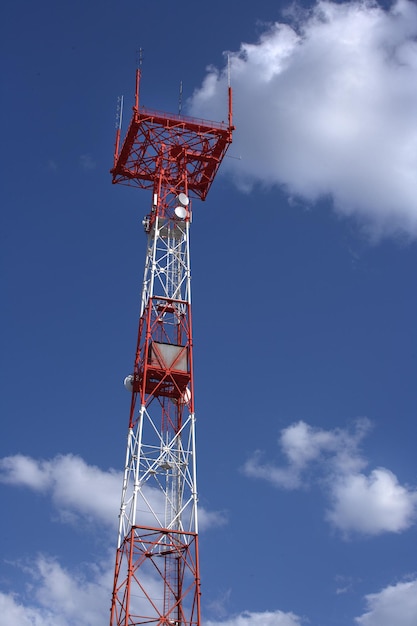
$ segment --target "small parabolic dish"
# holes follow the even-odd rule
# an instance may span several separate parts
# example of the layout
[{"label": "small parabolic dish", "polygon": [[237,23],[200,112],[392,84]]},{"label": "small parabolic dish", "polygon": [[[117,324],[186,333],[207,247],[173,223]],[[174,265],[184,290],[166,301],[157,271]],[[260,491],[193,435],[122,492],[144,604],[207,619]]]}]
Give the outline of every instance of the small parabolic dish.
[{"label": "small parabolic dish", "polygon": [[187,217],[188,213],[185,207],[183,206],[177,206],[174,210],[176,217],[183,220],[184,219]]},{"label": "small parabolic dish", "polygon": [[189,388],[187,387],[184,391],[183,395],[182,396],[182,402],[185,403],[189,403],[191,399],[191,392]]},{"label": "small parabolic dish", "polygon": [[176,199],[177,199],[178,203],[184,207],[187,207],[189,204],[189,200],[188,196],[184,193],[179,193]]},{"label": "small parabolic dish", "polygon": [[128,375],[124,380],[124,385],[127,390],[131,392],[133,391],[133,382],[134,378],[133,375]]}]

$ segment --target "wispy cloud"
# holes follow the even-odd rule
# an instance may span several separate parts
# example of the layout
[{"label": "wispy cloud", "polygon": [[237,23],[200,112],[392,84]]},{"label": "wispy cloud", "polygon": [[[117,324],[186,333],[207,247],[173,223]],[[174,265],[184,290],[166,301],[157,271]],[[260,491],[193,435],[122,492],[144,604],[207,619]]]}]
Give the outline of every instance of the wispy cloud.
[{"label": "wispy cloud", "polygon": [[[113,580],[114,556],[114,549],[105,549],[106,557],[94,563],[84,562],[74,569],[65,568],[56,558],[43,554],[24,562],[17,560],[14,566],[21,570],[22,585],[19,589],[10,593],[0,592],[0,623],[24,626],[99,626],[108,620]],[[95,535],[98,522],[101,530],[101,540],[110,546],[110,531],[114,531],[114,541],[116,540],[115,527],[117,523],[123,474],[112,469],[106,471],[86,463],[81,457],[69,454],[60,455],[48,460],[36,459],[22,455],[14,455],[0,459],[0,482],[13,488],[27,488],[50,499],[59,520],[77,527],[83,522],[85,532],[92,531]],[[227,521],[224,514],[200,507],[200,526],[202,530],[222,525]],[[146,496],[154,510],[163,509],[164,501],[156,489],[148,488]],[[160,578],[154,579],[146,573],[141,576],[155,597],[161,597]],[[151,521],[144,518],[144,523]]]},{"label": "wispy cloud", "polygon": [[339,530],[346,534],[357,532],[369,535],[376,535],[386,532],[402,532],[414,523],[417,512],[417,489],[400,484],[396,476],[388,469],[381,467],[365,473],[367,462],[361,451],[361,444],[370,427],[370,421],[363,419],[357,421],[353,430],[341,429],[326,430],[313,427],[302,421],[295,423],[282,430],[279,441],[279,445],[282,456],[286,459],[286,465],[279,465],[274,462],[265,462],[261,453],[257,451],[245,463],[243,470],[247,476],[266,480],[276,487],[286,489],[298,489],[313,483],[323,488],[329,503],[325,518]]},{"label": "wispy cloud", "polygon": [[229,603],[232,591],[230,587],[224,592],[220,594],[214,599],[209,602],[208,607],[212,615],[214,615],[218,618],[225,618],[228,613],[227,607]]},{"label": "wispy cloud", "polygon": [[[81,457],[69,454],[59,455],[49,460],[35,459],[22,455],[14,455],[0,459],[0,482],[19,487],[26,487],[50,497],[62,521],[76,524],[80,521],[88,523],[96,521],[104,523],[110,528],[114,528],[117,523],[120,502],[122,482],[122,473],[112,469],[106,470],[86,463]],[[199,513],[200,526],[202,530],[223,525],[227,522],[225,513],[207,510],[200,506]],[[154,511],[163,511],[165,503],[161,492],[149,486],[146,490],[146,496]],[[141,512],[143,523],[153,524],[153,520],[149,513]]]},{"label": "wispy cloud", "polygon": [[0,460],[0,482],[20,487],[25,487],[44,494],[50,497],[62,520],[68,522],[80,520],[88,521],[97,520],[111,526],[116,524],[121,491],[122,477],[121,473],[113,470],[104,471],[95,466],[89,465],[80,457],[70,454],[59,455],[50,460],[38,460],[27,456],[17,455],[6,457]]},{"label": "wispy cloud", "polygon": [[313,472],[327,466],[329,473],[345,476],[359,471],[367,464],[360,453],[360,444],[370,428],[370,422],[366,419],[361,419],[356,422],[352,431],[339,428],[331,430],[326,430],[314,427],[302,421],[292,424],[281,431],[279,442],[280,449],[287,462],[285,466],[279,466],[274,463],[264,462],[262,453],[258,450],[248,459],[243,468],[246,475],[266,480],[275,486],[287,489],[295,489],[308,486],[310,480],[322,479],[322,473]]},{"label": "wispy cloud", "polygon": [[[254,183],[282,186],[289,194],[311,203],[329,196],[337,213],[355,217],[372,238],[401,233],[413,238],[417,237],[417,108],[417,5],[410,0],[399,0],[388,10],[365,0],[339,3],[319,0],[311,10],[293,12],[287,16],[291,24],[274,23],[264,32],[257,43],[242,43],[239,51],[230,53],[236,127],[234,151],[242,156],[242,161],[229,160],[227,164],[241,188],[249,190]],[[227,70],[210,67],[201,87],[194,94],[189,104],[191,113],[211,119],[224,119]]]},{"label": "wispy cloud", "polygon": [[246,611],[225,620],[219,621],[207,621],[207,626],[301,626],[302,622],[301,618],[290,612],[286,613],[279,610],[275,611],[255,612]]},{"label": "wispy cloud", "polygon": [[[66,568],[55,558],[42,554],[27,562],[14,564],[21,570],[22,588],[18,591],[8,593],[0,592],[0,612],[2,624],[19,624],[19,626],[102,626],[108,619],[113,578],[113,558],[110,552],[100,561],[93,563],[84,563],[73,569]],[[367,595],[365,599],[367,606],[366,612],[354,621],[359,626],[413,626],[417,623],[417,578],[409,581],[386,587],[377,593]],[[302,618],[294,613],[276,610],[255,612],[244,611],[239,614],[214,621],[206,619],[207,626],[299,626],[312,623],[306,618]],[[152,581],[147,580],[147,586],[152,585]]]},{"label": "wispy cloud", "polygon": [[[0,606],[1,624],[18,624],[22,626],[101,626],[108,622],[113,576],[112,560],[110,557],[98,563],[86,563],[73,570],[63,567],[56,558],[40,555],[29,563],[18,565],[31,593],[0,593]],[[245,612],[221,621],[206,621],[208,626],[301,626],[302,620],[291,612],[286,613],[278,610],[261,612]],[[151,588],[157,598],[161,590],[147,577],[147,588]]]},{"label": "wispy cloud", "polygon": [[79,160],[81,168],[85,171],[90,171],[95,169],[97,165],[96,163],[90,154],[85,154],[81,155]]},{"label": "wispy cloud", "polygon": [[19,624],[19,626],[97,626],[108,621],[112,580],[112,570],[110,558],[100,563],[85,563],[74,571],[65,568],[54,558],[43,555],[39,556],[27,563],[20,563],[16,565],[21,571],[26,584],[26,590],[22,587],[20,593],[0,593],[0,620],[2,624]]},{"label": "wispy cloud", "polygon": [[354,581],[352,577],[348,577],[344,575],[337,575],[335,579],[337,584],[337,586],[335,591],[336,595],[340,595],[349,593],[353,591],[354,585]]},{"label": "wispy cloud", "polygon": [[367,611],[360,617],[356,618],[355,622],[361,626],[414,626],[417,622],[417,579],[406,582],[400,582],[395,585],[389,586],[383,589],[378,593],[366,595]]}]

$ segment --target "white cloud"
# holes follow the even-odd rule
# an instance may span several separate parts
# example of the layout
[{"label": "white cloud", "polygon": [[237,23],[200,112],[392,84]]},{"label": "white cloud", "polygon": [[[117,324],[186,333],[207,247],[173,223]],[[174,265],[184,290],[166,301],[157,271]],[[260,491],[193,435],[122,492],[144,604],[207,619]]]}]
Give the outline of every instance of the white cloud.
[{"label": "white cloud", "polygon": [[[86,563],[73,570],[64,567],[55,559],[44,555],[40,555],[28,564],[19,566],[22,571],[22,589],[20,593],[0,593],[0,624],[6,626],[17,624],[21,626],[100,626],[108,622],[113,576],[113,560],[111,555],[98,564]],[[367,611],[361,616],[354,621],[361,626],[414,626],[417,622],[417,579],[386,587],[380,593],[366,595]],[[235,616],[214,621],[206,620],[207,626],[300,626],[307,621],[291,612],[273,611],[255,612],[245,611]],[[146,585],[153,585],[152,581],[148,580]]]},{"label": "white cloud", "polygon": [[39,556],[26,566],[22,566],[26,588],[20,595],[0,593],[0,623],[5,625],[18,624],[22,626],[98,626],[107,622],[110,608],[113,573],[110,561],[98,564],[89,564],[71,573],[51,557]]},{"label": "white cloud", "polygon": [[217,618],[223,618],[228,614],[227,606],[230,600],[232,592],[232,588],[228,588],[217,596],[217,597],[210,601],[207,606],[212,614],[217,616]]},{"label": "white cloud", "polygon": [[323,489],[329,502],[326,519],[345,534],[356,532],[371,535],[376,535],[386,532],[402,532],[414,523],[417,512],[417,490],[400,484],[396,476],[387,468],[376,468],[366,475],[363,471],[367,464],[361,453],[360,445],[370,426],[369,420],[362,419],[356,422],[353,432],[343,429],[326,430],[315,428],[301,421],[282,430],[279,442],[280,450],[288,462],[284,467],[271,462],[263,462],[261,453],[257,451],[248,459],[243,468],[244,473],[248,476],[265,480],[279,488],[294,489],[313,483]]},{"label": "white cloud", "polygon": [[199,529],[202,530],[223,526],[228,523],[228,518],[225,512],[219,511],[209,511],[201,506],[199,506],[198,511]]},{"label": "white cloud", "polygon": [[83,572],[79,570],[73,574],[64,568],[54,559],[39,557],[32,571],[33,578],[39,577],[39,581],[36,585],[34,594],[41,607],[59,607],[59,613],[64,624],[92,624],[105,623],[108,617],[110,601],[109,592],[111,585],[111,572],[108,566],[104,570],[99,566],[90,565],[87,571]]},{"label": "white cloud", "polygon": [[417,492],[400,485],[395,475],[390,471],[384,468],[379,468],[374,470],[367,476],[363,474],[348,474],[337,480],[332,490],[332,509],[328,512],[327,517],[335,526],[344,531],[359,530],[364,533],[371,534],[378,534],[384,532],[400,532],[408,528],[414,521],[417,509]]},{"label": "white cloud", "polygon": [[[22,626],[101,626],[108,622],[113,578],[113,569],[111,557],[98,564],[86,564],[72,571],[64,567],[55,559],[41,555],[25,566],[20,565],[25,577],[26,590],[19,594],[10,594],[0,593],[0,625],[18,624]],[[207,626],[301,626],[301,619],[291,612],[287,613],[278,610],[271,612],[244,612],[237,616],[220,621],[207,621]],[[160,597],[160,590],[156,582],[146,576],[146,589],[156,597]]]},{"label": "white cloud", "polygon": [[279,610],[271,612],[270,611],[260,612],[252,612],[246,611],[234,617],[221,621],[206,621],[207,626],[301,626],[301,618],[292,613],[285,613]]},{"label": "white cloud", "polygon": [[31,488],[37,491],[44,491],[50,485],[51,479],[49,468],[50,468],[50,463],[42,461],[39,462],[29,457],[17,454],[9,457],[5,457],[0,460],[0,481],[7,484],[16,485],[23,485]]},{"label": "white cloud", "polygon": [[17,624],[20,626],[52,626],[52,622],[47,620],[40,614],[38,610],[22,605],[16,597],[15,594],[5,594],[0,591],[0,624],[6,625]]},{"label": "white cloud", "polygon": [[[113,580],[114,556],[115,544],[107,559],[97,563],[85,563],[72,570],[66,568],[54,558],[42,555],[23,563],[19,561],[15,564],[22,572],[19,593],[0,593],[0,625],[18,624],[22,626],[99,626],[108,622]],[[59,512],[61,521],[73,523],[81,521],[98,522],[102,531],[114,528],[117,523],[123,473],[112,470],[104,471],[95,466],[88,465],[82,458],[72,455],[59,455],[50,460],[37,460],[20,454],[0,459],[0,482],[15,487],[25,487],[49,497]],[[161,579],[154,576],[144,567],[140,579],[153,598],[161,597]],[[202,528],[213,527],[226,522],[222,514],[201,509],[201,524]],[[147,489],[147,498],[154,510],[163,507],[160,493],[155,489]],[[92,525],[93,532],[97,525]]]},{"label": "white cloud", "polygon": [[260,451],[256,451],[246,462],[243,467],[243,472],[250,477],[263,479],[277,487],[288,489],[296,489],[300,487],[302,483],[300,470],[293,466],[283,467],[279,467],[271,463],[266,463],[262,461],[262,454]]},{"label": "white cloud", "polygon": [[370,422],[364,418],[356,422],[354,432],[350,432],[344,429],[325,430],[313,427],[303,421],[293,424],[282,430],[279,441],[280,448],[287,461],[287,466],[278,466],[273,463],[263,463],[261,454],[258,450],[246,462],[243,469],[246,475],[257,478],[262,478],[270,482],[275,486],[290,489],[295,489],[308,484],[308,477],[305,471],[308,466],[310,476],[314,476],[312,469],[316,464],[322,466],[326,462],[331,468],[332,473],[336,472],[343,475],[360,469],[366,464],[360,455],[359,444],[370,428]]},{"label": "white cloud", "polygon": [[80,457],[68,454],[56,456],[53,460],[38,460],[22,455],[11,456],[0,459],[0,482],[18,486],[23,486],[50,495],[53,502],[64,520],[69,521],[80,517],[88,521],[94,519],[113,526],[116,524],[119,505],[122,481],[122,474],[113,470],[104,471],[97,467],[89,465]]},{"label": "white cloud", "polygon": [[415,626],[417,623],[417,579],[407,582],[401,582],[391,586],[388,586],[378,593],[367,595],[366,599],[368,607],[368,611],[354,621],[361,626]]},{"label": "white cloud", "polygon": [[[16,455],[0,459],[0,483],[29,488],[50,496],[63,521],[76,522],[81,519],[87,522],[96,521],[103,522],[108,526],[113,528],[117,525],[122,485],[122,473],[111,469],[105,471],[93,465],[89,465],[80,457],[70,454],[59,455],[50,460],[37,460],[27,456]],[[206,529],[226,524],[226,517],[222,512],[209,511],[200,506],[199,513],[200,529]],[[164,511],[164,502],[161,492],[153,488],[146,488],[146,496],[154,511]],[[146,523],[153,524],[153,518],[151,517]]]},{"label": "white cloud", "polygon": [[364,418],[356,421],[354,432],[350,432],[344,429],[325,430],[313,427],[301,421],[291,425],[281,432],[281,445],[290,465],[296,470],[301,471],[311,462],[327,457],[331,457],[334,464],[344,471],[350,471],[361,468],[364,464],[359,453],[358,446],[371,427],[369,420]]},{"label": "white cloud", "polygon": [[[398,0],[387,12],[373,2],[362,0],[339,3],[319,0],[312,10],[294,13],[292,26],[281,23],[272,24],[255,44],[242,43],[239,51],[230,54],[236,127],[233,152],[242,156],[242,161],[226,160],[240,186],[249,190],[253,183],[282,186],[291,194],[313,203],[322,197],[330,197],[338,214],[355,216],[373,238],[398,233],[417,237],[417,41],[417,5],[410,0]],[[227,69],[209,68],[207,76],[190,101],[190,113],[212,119],[224,119]]]}]

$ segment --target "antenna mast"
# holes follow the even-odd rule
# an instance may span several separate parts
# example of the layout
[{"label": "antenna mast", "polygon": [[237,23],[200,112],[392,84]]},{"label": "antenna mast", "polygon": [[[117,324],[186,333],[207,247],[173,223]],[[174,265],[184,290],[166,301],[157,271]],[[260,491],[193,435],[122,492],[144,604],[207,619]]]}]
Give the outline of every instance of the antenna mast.
[{"label": "antenna mast", "polygon": [[150,211],[143,221],[147,242],[138,336],[132,373],[125,378],[125,385],[131,395],[127,444],[119,521],[110,626],[201,626],[200,593],[193,368],[193,348],[191,314],[190,229],[193,199],[205,199],[232,138],[230,91],[229,96],[229,125],[148,110],[139,106],[140,66],[136,74],[135,104],[131,121],[120,152],[117,142],[111,182],[151,190]]},{"label": "antenna mast", "polygon": [[233,128],[232,123],[232,96],[231,77],[231,73],[230,54],[228,54],[227,72],[228,82],[228,122],[229,128]]},{"label": "antenna mast", "polygon": [[183,87],[183,83],[181,79],[180,83],[179,92],[179,115],[181,115],[182,109],[182,105]]}]

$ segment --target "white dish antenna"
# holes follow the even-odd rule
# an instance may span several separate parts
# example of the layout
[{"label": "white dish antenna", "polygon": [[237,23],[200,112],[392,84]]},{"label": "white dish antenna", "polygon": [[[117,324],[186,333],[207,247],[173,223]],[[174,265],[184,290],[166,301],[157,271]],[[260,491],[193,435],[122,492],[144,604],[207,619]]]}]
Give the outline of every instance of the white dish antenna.
[{"label": "white dish antenna", "polygon": [[188,197],[185,193],[179,193],[176,199],[180,205],[184,207],[188,207],[190,201]]},{"label": "white dish antenna", "polygon": [[187,404],[190,402],[191,398],[191,392],[188,386],[184,391],[183,396],[182,394],[181,402],[185,403],[183,404]]},{"label": "white dish antenna", "polygon": [[134,376],[132,375],[128,375],[124,380],[124,385],[125,387],[128,391],[133,392],[133,386]]},{"label": "white dish antenna", "polygon": [[184,206],[180,205],[173,210],[176,216],[176,217],[182,220],[186,218],[188,214],[188,212]]}]

